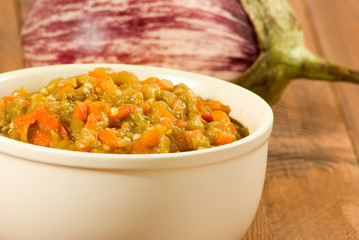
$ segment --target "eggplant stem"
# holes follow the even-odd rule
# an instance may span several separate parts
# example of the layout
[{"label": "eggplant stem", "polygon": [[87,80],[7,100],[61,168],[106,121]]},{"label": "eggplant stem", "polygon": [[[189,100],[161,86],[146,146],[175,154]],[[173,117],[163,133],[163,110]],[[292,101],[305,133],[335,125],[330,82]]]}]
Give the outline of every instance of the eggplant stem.
[{"label": "eggplant stem", "polygon": [[302,67],[298,76],[300,78],[304,78],[321,80],[330,81],[341,81],[355,83],[359,83],[359,71],[327,61],[325,59],[314,56],[316,58],[306,59],[303,60]]},{"label": "eggplant stem", "polygon": [[272,105],[276,103],[291,80],[299,78],[322,80],[331,82],[340,81],[355,83],[359,84],[359,71],[351,69],[347,67],[332,63],[311,53],[311,52],[303,46],[287,52],[284,59],[281,52],[271,51],[262,52],[250,69],[236,79],[234,83],[250,90],[261,96],[265,100]]},{"label": "eggplant stem", "polygon": [[257,38],[261,52],[255,62],[244,73],[234,80],[234,83],[244,87],[258,94],[270,104],[276,103],[279,99],[284,90],[291,80],[298,78],[313,79],[329,81],[342,81],[354,83],[359,83],[359,71],[335,64],[328,61],[315,55],[307,49],[304,43],[303,32],[293,10],[287,1],[279,0],[239,0],[249,16],[257,33]]}]

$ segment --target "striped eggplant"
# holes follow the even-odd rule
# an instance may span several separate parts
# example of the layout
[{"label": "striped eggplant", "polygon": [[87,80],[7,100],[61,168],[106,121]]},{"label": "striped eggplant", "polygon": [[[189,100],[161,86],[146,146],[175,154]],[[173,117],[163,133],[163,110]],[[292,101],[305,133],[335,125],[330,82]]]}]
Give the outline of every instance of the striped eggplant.
[{"label": "striped eggplant", "polygon": [[359,82],[359,73],[342,66],[335,65],[314,55],[305,47],[299,22],[289,4],[284,0],[33,0],[22,28],[21,34],[25,63],[29,67],[34,66],[69,63],[86,63],[93,62],[139,64],[174,68],[209,75],[241,85],[257,93],[271,104],[276,102],[291,79],[298,78],[311,78],[335,81],[337,80],[355,82]]}]

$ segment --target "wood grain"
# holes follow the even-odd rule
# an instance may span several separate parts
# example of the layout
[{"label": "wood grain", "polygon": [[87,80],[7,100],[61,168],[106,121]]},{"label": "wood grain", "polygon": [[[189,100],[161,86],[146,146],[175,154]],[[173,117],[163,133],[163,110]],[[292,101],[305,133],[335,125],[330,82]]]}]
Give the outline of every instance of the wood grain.
[{"label": "wood grain", "polygon": [[0,22],[0,51],[1,55],[0,68],[0,72],[3,72],[18,69],[23,67],[23,63],[21,49],[18,24],[17,18],[16,3],[12,0],[0,0],[0,9],[1,13]]},{"label": "wood grain", "polygon": [[[319,38],[319,44],[321,47],[321,51],[324,56],[329,59],[354,68],[359,69],[359,44],[357,44],[359,41],[359,5],[357,0],[346,0],[345,3],[338,1],[329,1],[332,3],[328,4],[326,0],[317,0],[315,1],[307,1],[310,8],[312,21],[318,36],[326,36],[327,39]],[[338,103],[342,110],[346,122],[349,127],[351,139],[355,148],[357,156],[359,156],[359,120],[358,115],[359,89],[358,85],[343,83],[337,83],[334,85],[338,99]],[[327,13],[332,13],[333,11],[336,15],[335,21],[329,21]],[[314,13],[312,9],[319,9],[319,8],[323,10]]]},{"label": "wood grain", "polygon": [[[296,80],[289,85],[281,99],[273,108],[275,115],[275,123],[270,143],[267,173],[261,204],[255,220],[244,239],[359,239],[358,209],[359,183],[359,172],[356,153],[353,143],[357,133],[353,127],[357,105],[358,92],[338,89],[347,84],[335,84],[323,82],[306,80]],[[343,14],[351,14],[353,18],[359,15],[359,4],[352,1],[351,9],[340,7],[351,13],[336,12],[336,7],[323,7],[330,4],[346,5],[339,1],[310,1],[299,1],[291,0],[290,2],[301,20],[307,46],[319,55],[330,58],[328,49],[337,49],[345,43],[350,53],[350,46],[354,44],[354,38],[339,39],[335,44],[328,40],[339,31],[348,31],[343,29],[344,23],[340,20]],[[328,34],[317,25],[319,16],[322,24],[326,24]],[[345,64],[334,52],[330,59]],[[359,56],[352,56],[353,61],[351,66],[355,68],[354,61],[359,60]],[[264,228],[266,235],[261,234]],[[351,83],[349,89],[354,89]]]}]

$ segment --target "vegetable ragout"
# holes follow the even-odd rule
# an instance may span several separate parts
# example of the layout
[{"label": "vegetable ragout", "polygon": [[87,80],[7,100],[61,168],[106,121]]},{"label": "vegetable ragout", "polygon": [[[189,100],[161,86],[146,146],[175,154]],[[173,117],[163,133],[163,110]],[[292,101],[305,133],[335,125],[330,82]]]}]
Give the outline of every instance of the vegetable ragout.
[{"label": "vegetable ragout", "polygon": [[66,78],[53,79],[48,85],[37,91],[29,93],[23,88],[14,91],[11,96],[3,96],[0,101],[0,134],[13,139],[37,145],[53,148],[87,152],[127,154],[168,153],[189,151],[209,148],[230,143],[240,139],[248,135],[248,129],[229,117],[230,107],[218,101],[200,99],[192,90],[182,83],[175,85],[169,80],[151,77],[141,81],[135,74],[126,71],[116,72],[108,68],[97,68],[85,74]]}]

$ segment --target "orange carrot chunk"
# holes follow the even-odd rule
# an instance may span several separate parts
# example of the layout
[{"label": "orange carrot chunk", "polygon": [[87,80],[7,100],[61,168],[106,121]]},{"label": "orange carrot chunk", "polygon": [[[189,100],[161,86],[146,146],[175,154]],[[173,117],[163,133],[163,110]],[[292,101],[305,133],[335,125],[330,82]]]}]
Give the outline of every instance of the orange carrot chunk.
[{"label": "orange carrot chunk", "polygon": [[166,118],[161,118],[159,123],[166,128],[166,132],[167,131],[173,128],[173,123],[170,119]]},{"label": "orange carrot chunk", "polygon": [[142,139],[144,144],[149,147],[153,147],[159,144],[160,138],[160,136],[158,131],[159,130],[154,127],[147,129],[141,136],[140,138]]},{"label": "orange carrot chunk", "polygon": [[77,101],[76,102],[73,113],[74,117],[79,119],[83,121],[86,121],[87,117],[88,110],[88,106],[83,102]]},{"label": "orange carrot chunk", "polygon": [[155,77],[150,77],[145,80],[138,82],[143,85],[146,84],[157,84],[157,85],[159,84],[161,80],[159,78]]},{"label": "orange carrot chunk", "polygon": [[35,133],[33,137],[32,138],[33,144],[41,146],[48,147],[50,146],[51,137],[51,133],[49,131],[45,131],[40,129],[38,129]]},{"label": "orange carrot chunk", "polygon": [[219,133],[215,141],[215,144],[218,145],[222,145],[230,143],[234,141],[234,137],[231,134],[227,133]]},{"label": "orange carrot chunk", "polygon": [[229,113],[231,111],[229,106],[223,104],[219,101],[207,101],[203,104],[205,105],[209,107],[210,107],[211,110],[214,111],[218,110],[223,111],[227,113]]},{"label": "orange carrot chunk", "polygon": [[214,121],[213,120],[211,113],[205,108],[203,103],[199,97],[197,97],[197,108],[201,114],[203,119],[207,121],[208,122]]},{"label": "orange carrot chunk", "polygon": [[104,90],[109,92],[110,91],[116,91],[118,88],[116,84],[111,80],[105,80],[100,83],[100,87]]},{"label": "orange carrot chunk", "polygon": [[21,128],[26,125],[29,125],[36,122],[36,117],[35,112],[31,112],[20,116],[14,119],[13,124],[14,127],[18,129]]},{"label": "orange carrot chunk", "polygon": [[31,112],[20,116],[14,119],[13,124],[14,127],[19,130],[20,136],[20,140],[24,142],[28,142],[27,135],[29,126],[34,123],[36,122],[36,116],[35,112]]},{"label": "orange carrot chunk", "polygon": [[146,102],[142,105],[143,113],[147,114],[145,113],[150,113],[151,111],[151,107],[149,103]]},{"label": "orange carrot chunk", "polygon": [[100,117],[96,114],[94,113],[92,113],[88,115],[87,120],[87,121],[84,127],[87,128],[92,129],[96,128],[96,127],[100,121]]},{"label": "orange carrot chunk", "polygon": [[[68,139],[68,134],[66,130],[62,125],[58,119],[47,111],[45,105],[40,104],[36,107],[35,111],[25,114],[14,119],[13,123],[14,127],[18,129],[20,134],[20,140],[28,143],[28,129],[30,125],[36,122],[45,129],[40,132],[36,132],[34,141],[38,143],[42,146],[46,145],[44,140],[46,134],[50,134],[50,131],[54,130],[58,131],[61,135],[63,139]],[[36,137],[37,134],[40,135]]]},{"label": "orange carrot chunk", "polygon": [[145,80],[141,81],[138,82],[142,85],[147,84],[154,84],[159,86],[161,90],[169,90],[173,88],[173,83],[167,80],[162,80],[156,77],[150,77]]},{"label": "orange carrot chunk", "polygon": [[140,136],[140,137],[132,142],[130,153],[135,154],[142,154],[149,153],[151,148],[159,144],[161,136],[159,133],[157,128],[153,127],[148,129]]},{"label": "orange carrot chunk", "polygon": [[169,130],[173,128],[173,124],[175,123],[175,118],[171,112],[165,108],[157,108],[159,109],[155,109],[159,112],[160,116],[159,123],[167,129],[165,130]]},{"label": "orange carrot chunk", "polygon": [[58,92],[62,92],[66,93],[70,92],[74,90],[74,86],[71,85],[71,84],[67,84],[63,86],[58,89]]},{"label": "orange carrot chunk", "polygon": [[41,125],[46,129],[50,131],[56,129],[60,127],[60,121],[55,117],[49,113],[47,111],[45,106],[41,104],[37,106],[36,111],[36,119],[40,125]]},{"label": "orange carrot chunk", "polygon": [[117,117],[120,119],[122,119],[128,116],[137,106],[132,104],[123,104],[118,108],[118,112]]},{"label": "orange carrot chunk", "polygon": [[13,102],[17,99],[19,98],[17,97],[9,96],[5,96],[2,98],[1,99],[5,106],[9,103]]},{"label": "orange carrot chunk", "polygon": [[197,97],[197,103],[196,101],[197,108],[201,113],[204,109],[204,106],[202,101],[201,101],[199,97]]},{"label": "orange carrot chunk", "polygon": [[125,146],[125,141],[121,138],[116,136],[116,135],[112,130],[108,129],[102,129],[99,134],[99,138],[102,143],[106,144],[111,147],[121,147]]},{"label": "orange carrot chunk", "polygon": [[76,151],[81,152],[90,152],[91,151],[91,147],[89,146],[85,146],[87,147],[77,148]]},{"label": "orange carrot chunk", "polygon": [[231,122],[229,117],[225,112],[218,110],[214,110],[216,111],[212,111],[211,116],[212,114],[213,121],[219,121],[217,122],[224,121],[222,122],[230,123]]},{"label": "orange carrot chunk", "polygon": [[95,69],[95,70],[88,72],[88,75],[95,78],[99,79],[101,81],[107,80],[109,79],[109,75],[105,72],[98,69]]}]

